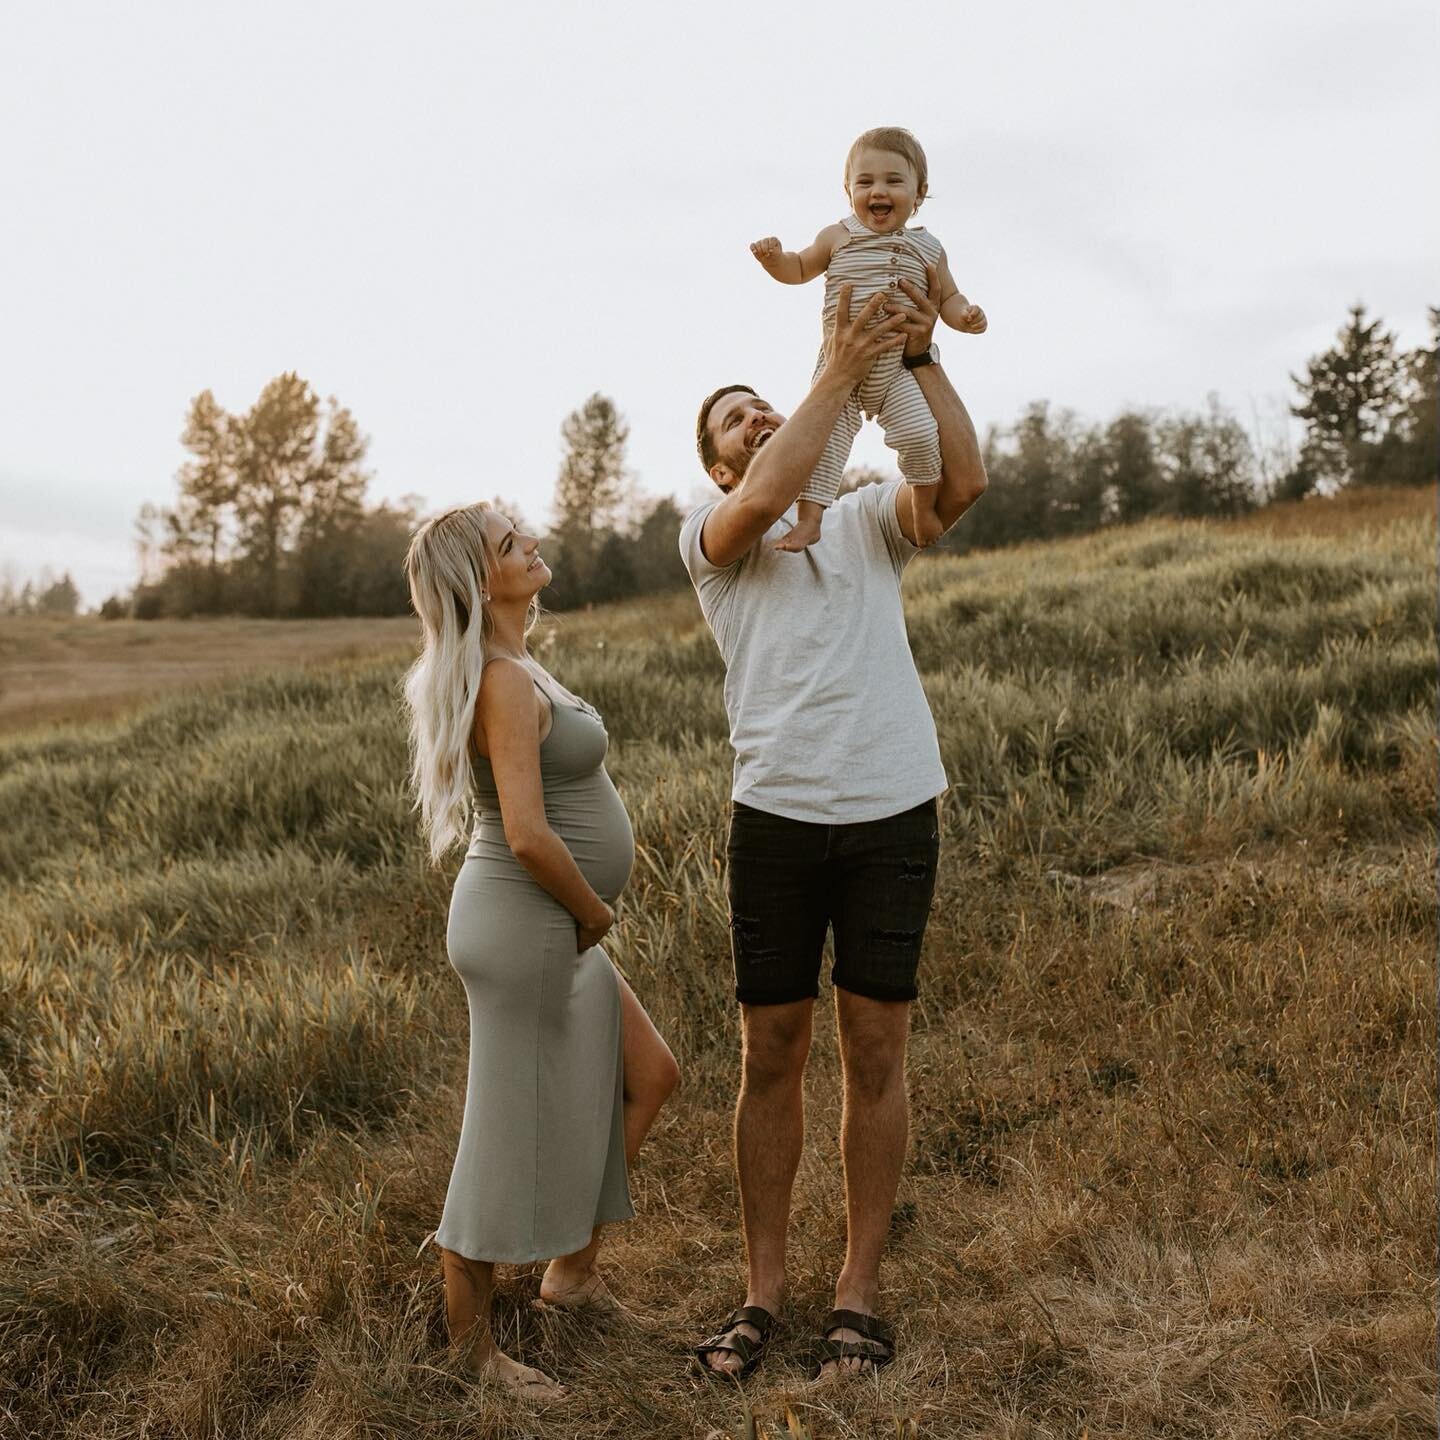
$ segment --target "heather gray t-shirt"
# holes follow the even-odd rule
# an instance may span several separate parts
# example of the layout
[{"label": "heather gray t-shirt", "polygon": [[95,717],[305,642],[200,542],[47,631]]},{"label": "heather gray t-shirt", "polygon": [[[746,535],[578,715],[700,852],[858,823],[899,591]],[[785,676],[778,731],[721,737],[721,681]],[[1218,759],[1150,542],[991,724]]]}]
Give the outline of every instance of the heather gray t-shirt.
[{"label": "heather gray t-shirt", "polygon": [[751,807],[788,818],[819,823],[857,823],[902,813],[947,788],[934,724],[909,647],[901,601],[901,576],[917,549],[903,536],[895,511],[900,481],[871,485],[841,497],[826,511],[821,540],[798,554],[773,549],[796,518],[793,506],[745,555],[728,567],[712,566],[701,550],[701,528],[718,499],[693,510],[681,527],[679,548],[726,666],[724,697],[735,756],[733,798]]}]

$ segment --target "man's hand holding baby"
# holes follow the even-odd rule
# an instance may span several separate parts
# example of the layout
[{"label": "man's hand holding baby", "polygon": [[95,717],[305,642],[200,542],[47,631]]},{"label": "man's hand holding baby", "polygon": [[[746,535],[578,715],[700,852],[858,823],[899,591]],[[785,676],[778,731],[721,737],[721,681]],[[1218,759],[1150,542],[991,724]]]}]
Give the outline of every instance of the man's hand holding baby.
[{"label": "man's hand holding baby", "polygon": [[943,320],[949,326],[963,333],[982,334],[988,327],[988,320],[982,308],[972,304],[955,290],[940,300],[944,283],[935,264],[926,264],[928,293],[923,293],[908,280],[900,279],[900,287],[911,302],[910,306],[888,306],[889,311],[903,316],[906,339],[905,354],[917,355],[929,348],[936,320]]},{"label": "man's hand holding baby", "polygon": [[904,278],[898,282],[911,304],[886,303],[887,314],[898,318],[905,337],[904,351],[905,355],[919,355],[930,348],[934,328],[940,314],[939,297],[941,285],[937,269],[933,264],[927,264],[928,294]]}]

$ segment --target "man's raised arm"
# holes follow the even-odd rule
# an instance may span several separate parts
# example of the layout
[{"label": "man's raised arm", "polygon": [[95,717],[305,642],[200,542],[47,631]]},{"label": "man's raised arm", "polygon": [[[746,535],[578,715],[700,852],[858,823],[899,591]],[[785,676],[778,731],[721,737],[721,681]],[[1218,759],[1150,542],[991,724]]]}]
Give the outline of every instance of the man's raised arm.
[{"label": "man's raised arm", "polygon": [[[942,465],[942,472],[935,510],[947,531],[984,492],[988,483],[976,431],[964,405],[939,363],[931,363],[912,371],[938,426]],[[915,308],[904,315],[906,336],[905,354],[919,355],[929,348],[938,311],[939,281],[935,266],[926,266],[931,289],[928,296],[907,281],[900,282]],[[910,505],[897,503],[897,515],[905,537],[915,545]]]},{"label": "man's raised arm", "polygon": [[904,316],[892,315],[867,329],[884,304],[884,295],[874,295],[852,319],[849,312],[850,286],[843,286],[839,294],[839,306],[826,364],[806,397],[752,459],[743,477],[706,516],[701,534],[701,547],[708,562],[719,567],[729,566],[745,554],[797,498],[818,463],[845,401],[879,355],[904,344]]}]

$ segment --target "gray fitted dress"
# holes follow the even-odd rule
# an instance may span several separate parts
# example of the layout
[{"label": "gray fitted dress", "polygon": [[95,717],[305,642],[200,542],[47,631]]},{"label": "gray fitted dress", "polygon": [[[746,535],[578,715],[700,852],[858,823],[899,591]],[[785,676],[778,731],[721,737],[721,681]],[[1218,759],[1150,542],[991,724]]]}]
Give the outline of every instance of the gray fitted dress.
[{"label": "gray fitted dress", "polygon": [[[595,1225],[633,1216],[624,1154],[620,993],[616,971],[599,945],[577,955],[575,919],[521,865],[506,843],[493,774],[485,756],[473,761],[480,821],[452,891],[447,938],[449,959],[467,989],[470,1025],[468,1085],[461,1135],[436,1243],[470,1259],[519,1263],[569,1254],[585,1246]],[[598,714],[584,703],[542,687],[552,703],[552,727],[539,748],[546,815],[596,892],[612,904],[626,883],[633,861],[633,837],[627,813],[603,766],[609,739]]]}]

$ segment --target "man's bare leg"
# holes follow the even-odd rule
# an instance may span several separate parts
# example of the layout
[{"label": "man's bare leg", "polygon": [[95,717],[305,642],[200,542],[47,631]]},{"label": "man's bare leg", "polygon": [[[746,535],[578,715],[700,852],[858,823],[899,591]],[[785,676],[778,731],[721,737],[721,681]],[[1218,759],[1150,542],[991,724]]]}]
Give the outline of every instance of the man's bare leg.
[{"label": "man's bare leg", "polygon": [[[745,1306],[758,1306],[776,1315],[785,1289],[785,1247],[792,1188],[803,1145],[803,1077],[811,1039],[814,1000],[808,999],[786,1004],[742,1007],[742,1079],[735,1117],[735,1145],[748,1273]],[[705,1359],[712,1369],[729,1373],[742,1368],[738,1355],[715,1350]],[[735,1329],[753,1341],[761,1338],[754,1326],[742,1325]]]},{"label": "man's bare leg", "polygon": [[[879,1304],[879,1269],[908,1143],[908,1099],[905,1081],[905,1056],[909,1022],[909,1003],[870,1000],[836,987],[837,1025],[844,1086],[841,1142],[847,1217],[847,1247],[844,1265],[835,1288],[835,1307],[877,1316]],[[854,1358],[825,1365],[821,1373],[829,1373],[838,1364],[855,1371],[871,1368],[868,1360]],[[844,1341],[861,1341],[857,1333],[841,1328],[827,1338]]]}]

